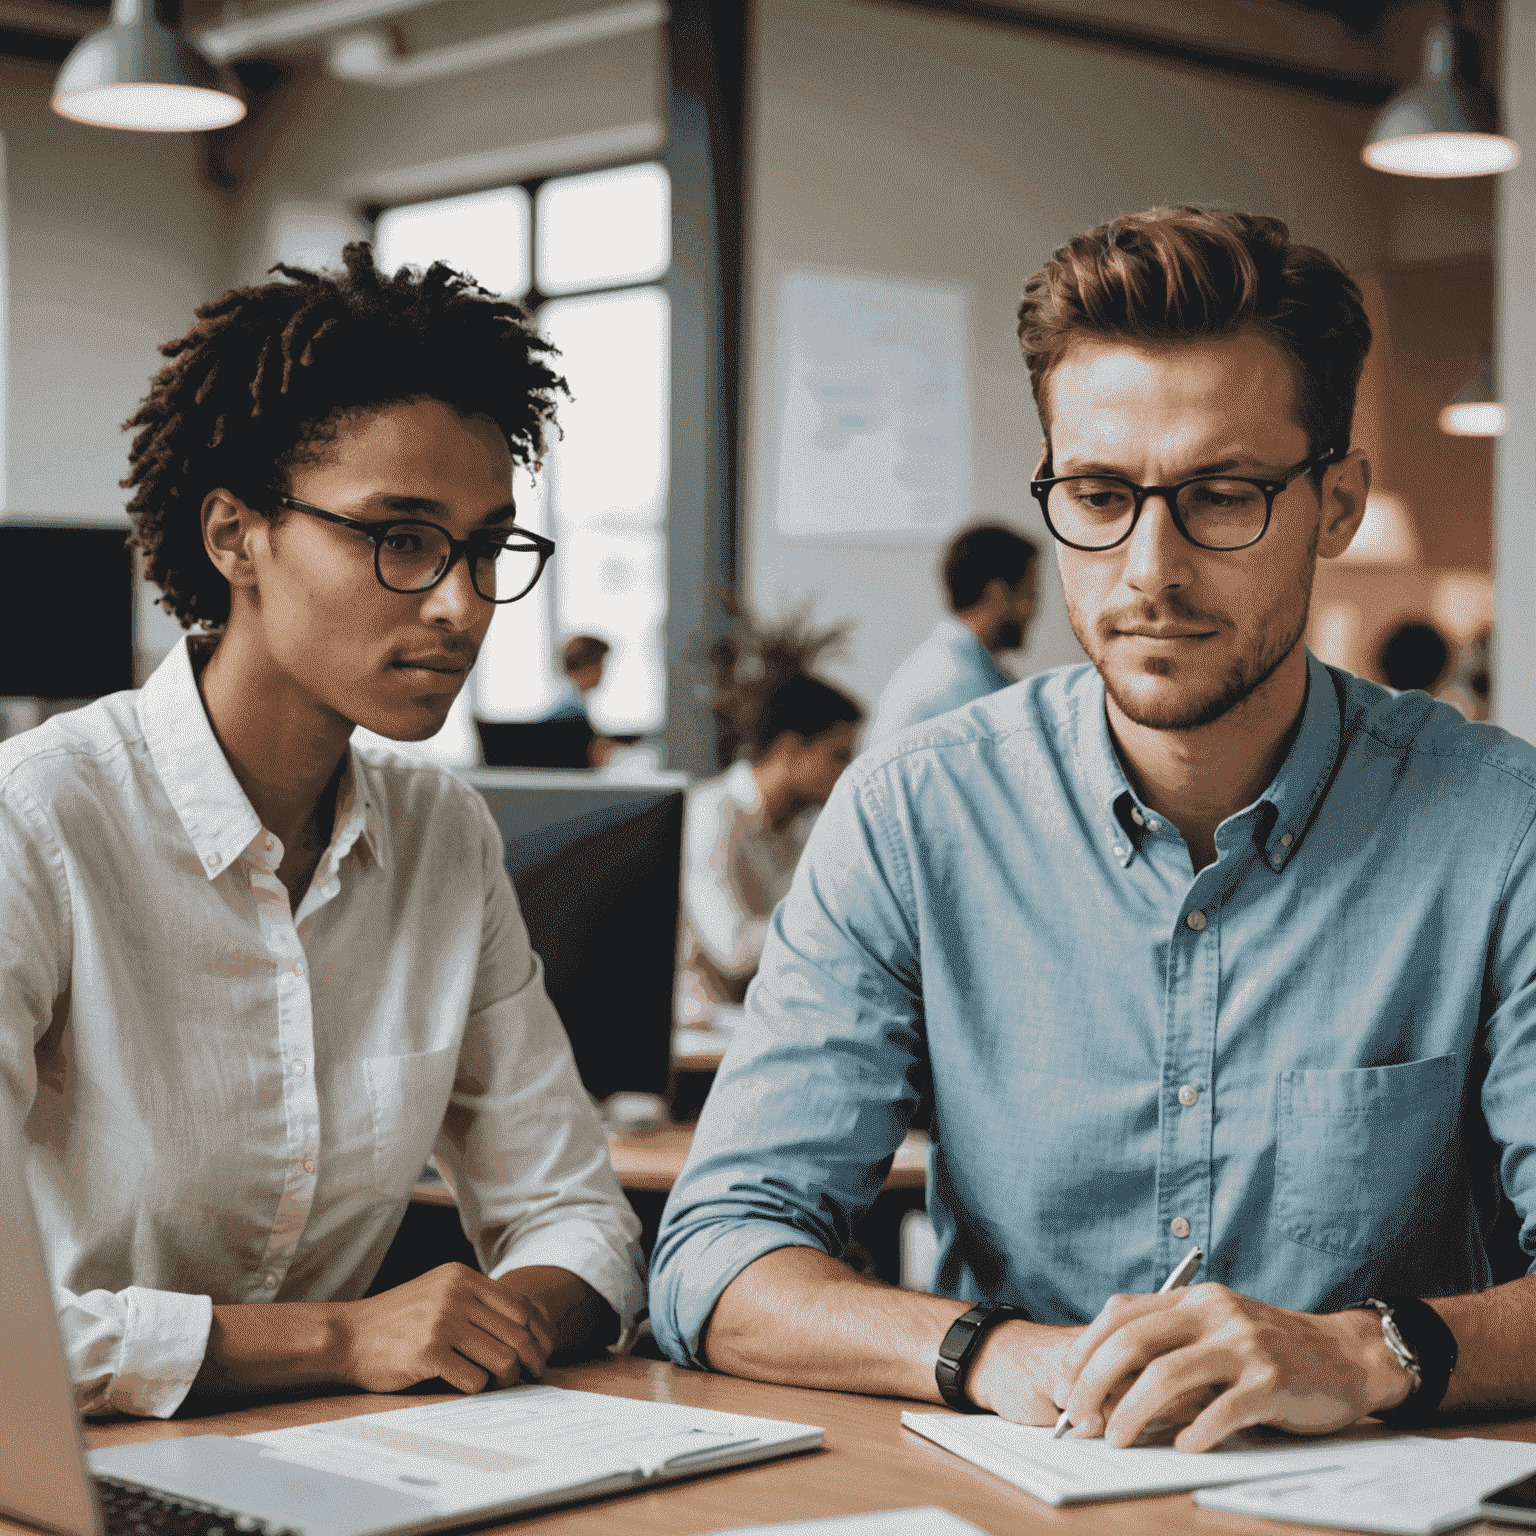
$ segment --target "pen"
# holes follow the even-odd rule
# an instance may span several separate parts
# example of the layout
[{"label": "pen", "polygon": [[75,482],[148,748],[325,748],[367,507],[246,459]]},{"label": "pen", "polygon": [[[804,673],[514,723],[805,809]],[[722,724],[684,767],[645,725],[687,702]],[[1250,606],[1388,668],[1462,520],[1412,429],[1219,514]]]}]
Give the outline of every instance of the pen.
[{"label": "pen", "polygon": [[[1164,1295],[1189,1283],[1193,1277],[1204,1257],[1203,1250],[1197,1245],[1189,1251],[1167,1278],[1156,1294]],[[1053,1439],[1060,1439],[1072,1426],[1068,1411],[1062,1410],[1053,1432]]]}]

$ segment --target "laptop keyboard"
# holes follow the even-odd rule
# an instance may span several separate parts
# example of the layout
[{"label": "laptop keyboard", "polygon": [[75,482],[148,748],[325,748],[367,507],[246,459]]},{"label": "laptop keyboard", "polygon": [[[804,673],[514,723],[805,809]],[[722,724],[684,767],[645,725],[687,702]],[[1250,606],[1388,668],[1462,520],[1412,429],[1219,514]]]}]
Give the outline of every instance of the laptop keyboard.
[{"label": "laptop keyboard", "polygon": [[107,1536],[301,1536],[301,1533],[219,1507],[177,1497],[99,1475],[93,1478],[102,1507]]}]

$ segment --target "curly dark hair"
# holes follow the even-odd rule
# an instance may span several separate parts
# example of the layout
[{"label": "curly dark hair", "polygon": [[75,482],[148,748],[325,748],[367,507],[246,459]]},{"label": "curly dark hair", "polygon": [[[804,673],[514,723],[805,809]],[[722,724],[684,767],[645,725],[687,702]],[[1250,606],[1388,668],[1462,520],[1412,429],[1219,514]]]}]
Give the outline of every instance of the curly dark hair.
[{"label": "curly dark hair", "polygon": [[231,290],[197,309],[194,329],[159,348],[168,361],[124,430],[137,429],[130,455],[130,543],[143,552],[146,576],[163,590],[159,603],[185,626],[219,627],[229,618],[230,587],[205,554],[200,508],[208,492],[222,486],[274,522],[293,465],[317,462],[348,420],[388,404],[436,399],[467,415],[488,415],[503,432],[515,463],[537,463],[559,394],[570,390],[544,359],[556,350],[537,333],[527,312],[439,261],[422,271],[403,266],[392,277],[377,269],[370,244],[356,241],[343,249],[344,272],[316,272],[279,263],[270,270],[284,279]]},{"label": "curly dark hair", "polygon": [[809,674],[819,657],[842,648],[853,628],[850,620],[819,629],[810,624],[811,601],[805,602],[776,624],[766,625],[755,619],[745,603],[736,594],[724,594],[722,603],[733,622],[730,632],[709,649],[717,755],[722,767],[742,757],[755,763],[786,730],[811,740],[843,722],[858,723],[865,714],[860,704],[826,682]]}]

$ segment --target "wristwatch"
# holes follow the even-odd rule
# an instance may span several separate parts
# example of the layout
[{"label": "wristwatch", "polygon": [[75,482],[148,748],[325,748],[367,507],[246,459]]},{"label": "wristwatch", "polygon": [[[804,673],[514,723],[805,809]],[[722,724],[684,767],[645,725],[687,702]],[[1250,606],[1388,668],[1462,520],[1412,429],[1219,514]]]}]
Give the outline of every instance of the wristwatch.
[{"label": "wristwatch", "polygon": [[982,1411],[965,1393],[965,1384],[969,1369],[986,1334],[1001,1323],[1013,1320],[1029,1321],[1029,1315],[1024,1308],[1009,1304],[977,1306],[958,1318],[947,1331],[940,1345],[935,1370],[935,1378],[944,1402],[953,1409],[968,1414]]},{"label": "wristwatch", "polygon": [[1385,1300],[1369,1297],[1345,1310],[1370,1309],[1379,1313],[1385,1345],[1413,1379],[1409,1394],[1397,1407],[1380,1410],[1372,1416],[1392,1427],[1420,1426],[1431,1421],[1446,1390],[1457,1360],[1458,1347],[1453,1333],[1437,1312],[1424,1301],[1413,1297],[1395,1297]]}]

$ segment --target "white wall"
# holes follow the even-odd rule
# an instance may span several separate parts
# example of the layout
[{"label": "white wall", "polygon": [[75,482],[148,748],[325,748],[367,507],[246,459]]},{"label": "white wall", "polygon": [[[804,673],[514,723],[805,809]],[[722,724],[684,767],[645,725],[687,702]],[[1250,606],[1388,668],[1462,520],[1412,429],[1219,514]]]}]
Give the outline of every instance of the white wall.
[{"label": "white wall", "polygon": [[423,199],[655,152],[666,144],[665,47],[662,30],[655,29],[405,88],[336,81],[314,66],[295,75],[244,134],[238,156],[245,172],[233,236],[236,270],[241,281],[257,281],[275,259],[313,258],[329,239],[333,262],[343,241],[361,235],[364,205]]},{"label": "white wall", "polygon": [[[194,136],[130,133],[89,127],[59,118],[48,106],[54,66],[0,58],[0,133],[3,137],[6,205],[3,225],[9,343],[5,401],[6,468],[3,511],[7,515],[127,526],[120,480],[127,472],[128,435],[121,431],[162,361],[157,346],[191,327],[194,307],[226,287],[226,213],[222,200],[203,179],[203,148]],[[149,601],[155,594],[145,587],[137,610],[138,647],[152,659],[172,645],[180,628]]]},{"label": "white wall", "polygon": [[[749,598],[770,612],[815,592],[821,618],[852,616],[859,623],[847,659],[827,670],[871,704],[897,662],[928,632],[942,608],[933,545],[862,546],[787,541],[779,534],[768,498],[776,410],[774,368],[778,286],[786,273],[804,268],[965,283],[970,291],[976,514],[1015,523],[1045,547],[1051,542],[1026,487],[1041,437],[1014,331],[1021,282],[1065,239],[1121,212],[1167,202],[1210,202],[1276,214],[1353,269],[1377,260],[1386,240],[1387,214],[1379,178],[1357,160],[1370,111],[986,23],[852,0],[757,0],[749,143],[754,186],[747,233],[749,299],[745,562]],[[1025,672],[1080,659],[1051,559],[1046,559],[1042,607],[1020,666]]]},{"label": "white wall", "polygon": [[224,287],[224,214],[221,201],[203,180],[200,144],[192,136],[129,133],[80,125],[57,117],[48,106],[54,67],[0,59],[0,124],[6,155],[10,353],[6,511],[85,521],[122,521],[125,496],[116,483],[126,473],[128,440],[119,425],[132,413],[161,361],[156,346],[190,327],[193,307]]}]

